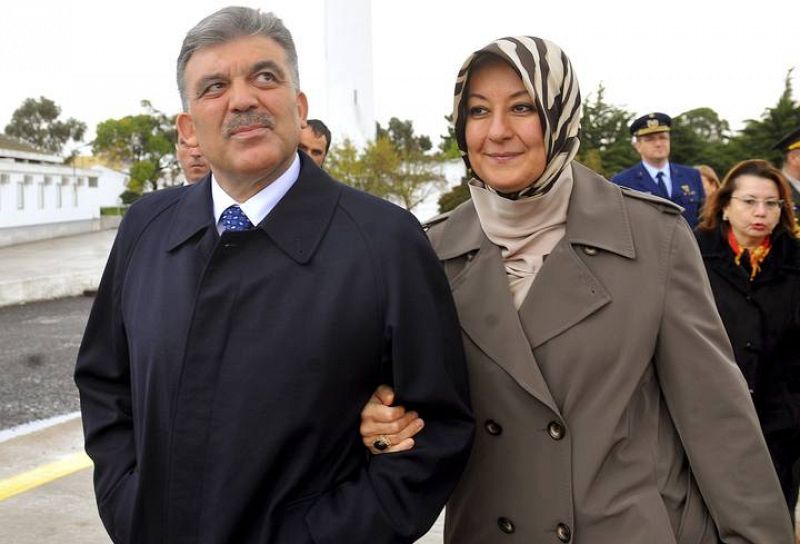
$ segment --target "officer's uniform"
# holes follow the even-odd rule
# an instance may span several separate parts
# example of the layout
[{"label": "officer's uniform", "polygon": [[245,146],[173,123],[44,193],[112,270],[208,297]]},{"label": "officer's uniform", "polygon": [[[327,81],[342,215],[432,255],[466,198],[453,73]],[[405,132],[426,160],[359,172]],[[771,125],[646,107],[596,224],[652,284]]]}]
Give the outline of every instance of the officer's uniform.
[{"label": "officer's uniform", "polygon": [[[693,229],[697,224],[701,207],[704,202],[704,192],[699,172],[695,169],[667,161],[669,177],[671,181],[671,191],[663,185],[659,184],[650,173],[642,161],[638,164],[617,174],[610,180],[621,186],[653,194],[672,201],[683,208],[683,216]],[[651,113],[634,120],[630,127],[631,135],[637,138],[644,135],[662,132],[669,132],[671,127],[671,118],[664,113]]]},{"label": "officer's uniform", "polygon": [[[800,150],[800,128],[797,128],[783,137],[773,148],[779,150],[784,154],[784,162],[786,161],[786,157],[791,151]],[[796,217],[800,212],[800,177],[796,178],[788,173],[784,164],[783,172],[789,182],[792,196],[794,210]]]}]

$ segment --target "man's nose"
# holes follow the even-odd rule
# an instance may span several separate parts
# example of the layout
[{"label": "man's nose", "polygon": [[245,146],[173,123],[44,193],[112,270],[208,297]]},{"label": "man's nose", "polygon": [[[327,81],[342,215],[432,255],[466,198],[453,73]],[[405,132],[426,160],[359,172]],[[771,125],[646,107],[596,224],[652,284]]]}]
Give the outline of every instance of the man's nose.
[{"label": "man's nose", "polygon": [[251,85],[246,81],[238,79],[231,82],[230,91],[230,99],[229,106],[232,111],[247,111],[256,107],[257,103],[256,95]]}]

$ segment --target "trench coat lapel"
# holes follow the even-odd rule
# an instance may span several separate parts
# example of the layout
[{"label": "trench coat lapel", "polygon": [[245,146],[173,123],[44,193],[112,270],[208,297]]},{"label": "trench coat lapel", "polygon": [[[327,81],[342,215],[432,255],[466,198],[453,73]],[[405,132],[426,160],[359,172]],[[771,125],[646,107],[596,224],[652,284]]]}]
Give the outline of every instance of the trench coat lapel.
[{"label": "trench coat lapel", "polygon": [[[633,239],[621,190],[580,165],[573,163],[573,188],[567,215],[567,227],[565,235],[546,259],[519,311],[520,321],[531,346],[535,348],[579,323],[612,301],[611,296],[591,268],[591,260],[604,250],[631,259],[635,257]],[[583,259],[577,252],[584,252]]]},{"label": "trench coat lapel", "polygon": [[507,372],[524,389],[555,412],[560,413],[547,386],[521,325],[508,285],[508,280],[502,262],[499,248],[490,242],[482,231],[473,205],[470,201],[455,211],[445,225],[441,237],[434,241],[434,247],[440,259],[445,260],[467,254],[475,254],[463,271],[450,279],[452,290],[462,329],[484,353]]}]

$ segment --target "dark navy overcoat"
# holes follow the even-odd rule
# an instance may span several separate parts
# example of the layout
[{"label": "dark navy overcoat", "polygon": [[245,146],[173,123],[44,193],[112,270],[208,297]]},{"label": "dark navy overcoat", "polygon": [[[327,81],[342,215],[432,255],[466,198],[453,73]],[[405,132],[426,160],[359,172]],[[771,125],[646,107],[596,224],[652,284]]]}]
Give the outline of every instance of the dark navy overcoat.
[{"label": "dark navy overcoat", "polygon": [[[340,184],[303,157],[300,178],[267,218],[252,231],[218,234],[212,218],[210,178],[192,186],[156,192],[133,205],[122,222],[82,342],[75,374],[80,393],[87,452],[95,463],[95,489],[102,521],[116,543],[220,544],[389,543],[412,542],[430,527],[452,491],[468,455],[473,430],[459,328],[447,281],[421,227],[411,215],[396,206]],[[360,410],[381,382],[394,385],[400,402],[424,414],[426,424],[411,452],[369,457],[359,436]]]}]

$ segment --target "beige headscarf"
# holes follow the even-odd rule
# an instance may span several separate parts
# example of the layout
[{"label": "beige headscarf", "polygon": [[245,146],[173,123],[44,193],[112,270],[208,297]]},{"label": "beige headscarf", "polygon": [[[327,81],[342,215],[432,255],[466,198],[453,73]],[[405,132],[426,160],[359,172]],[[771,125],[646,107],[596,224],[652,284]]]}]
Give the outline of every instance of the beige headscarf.
[{"label": "beige headscarf", "polygon": [[562,172],[574,158],[579,148],[581,101],[579,87],[569,59],[558,45],[540,38],[523,36],[498,39],[470,55],[460,70],[456,81],[453,114],[457,142],[466,166],[470,168],[466,147],[465,132],[467,98],[464,93],[471,69],[478,58],[490,54],[501,58],[517,71],[526,89],[534,100],[540,117],[546,149],[547,166],[539,179],[531,179],[531,185],[518,193],[503,196],[514,198],[531,196],[549,191]]}]

